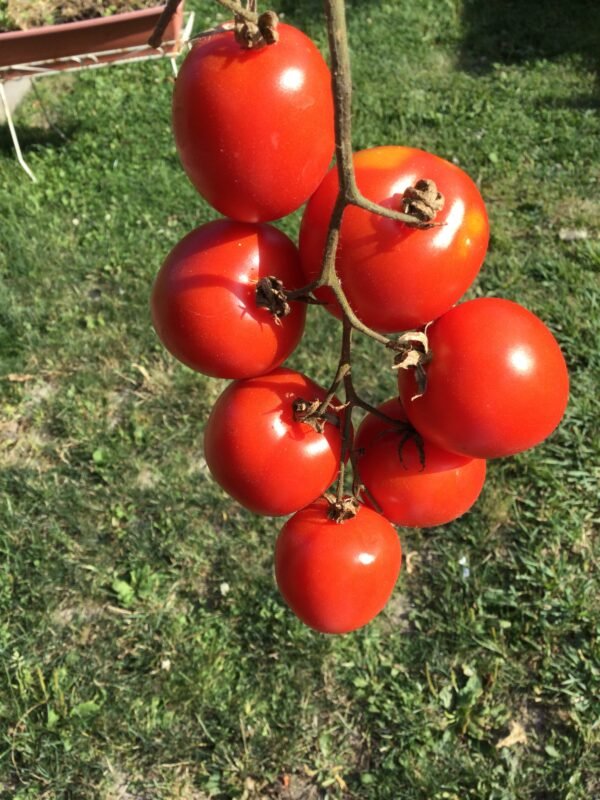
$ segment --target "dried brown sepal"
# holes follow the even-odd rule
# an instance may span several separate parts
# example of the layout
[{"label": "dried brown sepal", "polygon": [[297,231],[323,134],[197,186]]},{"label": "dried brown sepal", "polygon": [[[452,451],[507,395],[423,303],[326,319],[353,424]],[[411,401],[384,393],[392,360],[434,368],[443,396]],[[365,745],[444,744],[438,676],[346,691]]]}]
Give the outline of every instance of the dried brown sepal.
[{"label": "dried brown sepal", "polygon": [[415,369],[415,379],[417,386],[418,390],[416,394],[411,397],[411,401],[417,399],[425,394],[427,387],[427,374],[424,368],[423,362],[419,363]]},{"label": "dried brown sepal", "polygon": [[280,325],[280,320],[291,312],[291,307],[288,301],[283,282],[279,279],[273,276],[269,276],[260,279],[256,285],[255,296],[257,306],[267,308]]},{"label": "dried brown sepal", "polygon": [[432,223],[438,212],[443,209],[445,200],[443,196],[438,190],[434,181],[427,179],[420,179],[415,185],[406,189],[403,194],[401,208],[403,213],[413,216],[421,223]]},{"label": "dried brown sepal", "polygon": [[266,11],[259,16],[258,21],[258,27],[266,45],[276,44],[279,39],[279,34],[277,30],[279,19],[277,15],[274,11]]},{"label": "dried brown sepal", "polygon": [[338,415],[321,410],[322,401],[318,400],[308,401],[302,398],[297,398],[292,402],[293,415],[295,422],[303,422],[309,425],[316,431],[322,434],[325,429],[325,424],[329,423],[339,428],[340,423]]},{"label": "dried brown sepal", "polygon": [[409,344],[407,344],[397,350],[394,359],[393,369],[407,369],[413,367],[417,367],[421,362],[425,354],[419,350],[415,349]]},{"label": "dried brown sepal", "polygon": [[338,500],[335,495],[327,492],[324,496],[329,505],[328,512],[328,517],[338,525],[348,520],[353,518],[357,515],[359,508],[359,502],[354,496],[342,498]]},{"label": "dried brown sepal", "polygon": [[408,469],[404,461],[403,452],[408,441],[413,441],[416,447],[419,456],[419,460],[421,467],[421,473],[425,468],[425,455],[424,442],[422,437],[411,425],[405,432],[404,432],[398,445],[398,453],[400,461],[404,469]]},{"label": "dried brown sepal", "polygon": [[432,358],[432,354],[429,348],[427,334],[423,331],[409,331],[386,345],[395,352],[394,363],[391,369],[414,369],[418,392],[411,399],[415,399],[425,394],[427,377],[425,366]]},{"label": "dried brown sepal", "polygon": [[243,49],[255,49],[263,45],[264,41],[261,33],[256,23],[248,21],[242,18],[237,18],[235,22],[234,31],[236,41]]},{"label": "dried brown sepal", "polygon": [[[427,330],[431,323],[428,323],[423,331],[408,331],[402,334],[395,340],[395,344],[401,346],[407,344],[421,349],[426,354],[429,350],[429,342],[427,334]],[[392,343],[391,347],[394,347],[394,343]]]},{"label": "dried brown sepal", "polygon": [[333,404],[333,402],[329,402],[328,408],[329,408],[336,412],[340,412],[344,410],[350,406],[350,402],[348,401],[346,402],[337,404]]},{"label": "dried brown sepal", "polygon": [[[397,420],[389,419],[388,427],[380,431],[370,440],[370,444],[376,442],[392,433],[397,433],[403,437],[407,436],[409,437],[414,430],[413,426],[408,422],[401,420]],[[352,451],[355,458],[360,459],[365,453],[367,449],[363,447],[361,448],[357,448]]]},{"label": "dried brown sepal", "polygon": [[275,44],[279,39],[279,34],[277,28],[279,20],[277,14],[271,11],[267,11],[260,15],[256,22],[244,18],[240,16],[235,19],[234,33],[236,40],[241,47],[245,49],[256,49],[263,46]]},{"label": "dried brown sepal", "polygon": [[418,389],[417,393],[411,397],[412,401],[420,397],[425,393],[427,386],[427,374],[424,367],[430,361],[432,357],[431,353],[420,353],[414,350],[403,353],[398,353],[395,358],[395,362],[391,369],[403,369],[414,368],[415,381]]}]

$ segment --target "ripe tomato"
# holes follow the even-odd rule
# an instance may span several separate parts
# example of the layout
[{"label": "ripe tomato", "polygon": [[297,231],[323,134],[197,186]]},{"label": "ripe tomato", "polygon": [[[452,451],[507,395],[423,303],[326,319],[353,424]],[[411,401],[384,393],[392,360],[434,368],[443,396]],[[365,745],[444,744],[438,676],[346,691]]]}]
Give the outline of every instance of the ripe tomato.
[{"label": "ripe tomato", "polygon": [[[424,463],[421,463],[421,454],[414,439],[404,437],[403,433],[385,421],[369,413],[359,427],[354,446],[358,453],[358,470],[361,481],[368,491],[364,497],[365,504],[372,506],[369,495],[373,498],[386,518],[394,524],[411,527],[428,527],[445,524],[465,513],[478,498],[484,483],[486,471],[486,461],[447,452],[424,438],[422,442]],[[406,415],[398,399],[394,398],[379,406],[379,410],[393,419],[406,421]]]},{"label": "ripe tomato", "polygon": [[291,313],[278,322],[267,309],[258,307],[255,300],[255,288],[260,277],[275,276],[282,280],[286,288],[298,288],[303,282],[296,248],[286,235],[271,226],[240,223],[229,220],[218,220],[199,227],[186,236],[170,253],[159,272],[154,285],[151,301],[153,323],[161,341],[174,356],[191,368],[212,376],[224,378],[243,378],[266,373],[280,365],[296,347],[304,330],[306,308],[300,303],[293,303]]},{"label": "ripe tomato", "polygon": [[221,213],[240,221],[259,222],[280,218],[300,207],[316,189],[326,172],[334,150],[333,108],[330,72],[319,51],[310,39],[294,27],[280,23],[278,43],[246,51],[235,42],[233,31],[220,32],[197,41],[183,63],[175,85],[173,101],[173,126],[176,144],[184,169],[199,193]]},{"label": "ripe tomato", "polygon": [[274,516],[290,514],[311,502],[330,486],[338,472],[342,442],[340,427],[327,422],[323,433],[318,433],[307,423],[294,421],[292,404],[297,397],[310,401],[325,398],[327,392],[303,375],[288,369],[280,368],[267,375],[234,382],[225,389],[213,408],[205,428],[204,447],[206,461],[215,480],[239,503],[255,513]]},{"label": "ripe tomato", "polygon": [[427,386],[423,396],[411,400],[418,392],[412,370],[402,371],[399,377],[400,395],[409,419],[421,434],[445,449],[475,457],[488,458],[510,455],[534,446],[548,436],[561,421],[568,399],[569,381],[565,362],[554,336],[538,317],[516,303],[498,298],[481,298],[466,302],[450,310],[427,329],[433,360],[426,366]]},{"label": "ripe tomato", "polygon": [[305,624],[323,633],[345,633],[361,627],[370,621],[383,609],[391,594],[399,574],[401,563],[401,545],[395,530],[385,518],[367,507],[360,506],[356,517],[339,524],[328,518],[328,501],[321,499],[292,516],[281,530],[275,546],[275,573],[278,586],[284,599],[291,609]]},{"label": "ripe tomato", "polygon": [[[387,146],[361,151],[354,155],[357,186],[367,198],[389,208],[400,210],[403,191],[423,178],[434,180],[446,203],[434,220],[443,226],[422,231],[353,206],[345,208],[336,263],[336,269],[346,296],[355,313],[369,327],[382,332],[393,332],[421,326],[443,314],[461,297],[476,277],[485,256],[489,235],[488,219],[483,201],[476,186],[464,172],[454,165],[434,155],[408,147]],[[338,190],[337,172],[331,169],[309,202],[303,217],[300,234],[300,254],[307,281],[314,279],[319,273],[325,245],[328,225]],[[316,293],[327,302],[329,310],[339,315],[337,303],[328,289]]]}]

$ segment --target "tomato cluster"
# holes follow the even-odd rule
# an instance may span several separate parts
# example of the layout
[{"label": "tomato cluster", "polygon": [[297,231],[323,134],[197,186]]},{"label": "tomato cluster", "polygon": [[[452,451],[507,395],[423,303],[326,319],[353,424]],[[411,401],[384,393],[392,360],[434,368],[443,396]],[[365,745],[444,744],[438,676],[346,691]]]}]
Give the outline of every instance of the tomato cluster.
[{"label": "tomato cluster", "polygon": [[[167,257],[155,281],[151,301],[153,324],[163,344],[179,361],[204,374],[232,380],[213,407],[204,432],[204,454],[213,477],[235,500],[255,514],[289,516],[275,545],[275,575],[281,594],[299,618],[318,631],[343,634],[367,623],[386,606],[401,568],[401,546],[393,525],[423,527],[442,525],[464,514],[478,498],[486,478],[486,459],[517,453],[545,439],[561,421],[569,394],[565,362],[554,336],[537,317],[518,304],[500,298],[482,298],[455,305],[474,281],[485,258],[489,235],[487,213],[477,187],[461,169],[437,156],[408,147],[379,147],[354,154],[356,185],[365,197],[385,208],[400,210],[420,185],[433,192],[436,211],[434,225],[413,225],[352,205],[344,210],[335,269],[351,311],[361,323],[382,335],[419,327],[421,342],[406,359],[405,337],[387,340],[401,367],[397,395],[367,413],[353,438],[350,418],[357,396],[347,405],[306,376],[282,366],[301,340],[305,323],[305,297],[287,302],[287,292],[300,289],[319,276],[332,212],[339,193],[337,170],[328,168],[335,145],[329,70],[314,44],[297,29],[281,24],[277,43],[244,50],[230,30],[199,39],[184,62],[173,93],[173,128],[183,167],[200,194],[227,218],[206,224],[189,233]],[[348,460],[356,468],[354,501],[325,494]],[[305,204],[298,246],[269,223]],[[327,310],[340,318],[343,312],[329,286],[315,291]],[[279,288],[280,307],[259,301],[258,289],[263,281]]]}]

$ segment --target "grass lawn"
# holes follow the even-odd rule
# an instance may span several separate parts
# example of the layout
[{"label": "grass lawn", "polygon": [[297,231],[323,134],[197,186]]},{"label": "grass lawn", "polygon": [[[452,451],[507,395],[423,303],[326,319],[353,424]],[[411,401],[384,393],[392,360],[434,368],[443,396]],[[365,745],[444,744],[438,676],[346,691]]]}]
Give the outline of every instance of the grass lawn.
[{"label": "grass lawn", "polygon": [[[400,531],[407,560],[391,603],[371,626],[342,638],[320,636],[298,623],[279,598],[272,576],[272,550],[281,523],[241,511],[210,479],[202,455],[202,426],[224,382],[203,377],[177,364],[160,346],[149,323],[148,290],[165,254],[186,232],[216,215],[197,197],[180,168],[170,130],[172,77],[165,61],[40,80],[16,118],[25,154],[39,181],[33,185],[15,163],[7,129],[0,126],[0,799],[52,798],[116,800],[235,798],[402,800],[589,800],[600,797],[600,717],[598,487],[600,445],[599,126],[596,114],[598,2],[517,0],[352,1],[348,5],[355,85],[354,148],[393,143],[424,147],[458,163],[480,184],[493,228],[489,255],[470,296],[495,295],[520,301],[544,319],[565,349],[573,390],[565,421],[551,438],[531,452],[489,464],[489,478],[475,509],[460,521],[428,531]],[[327,383],[335,364],[337,323],[314,307],[303,345],[288,363]],[[394,393],[394,374],[371,341],[356,345],[356,384],[365,396],[378,403]],[[325,46],[320,0],[279,0],[274,7]],[[191,0],[200,31],[220,13],[208,0]],[[279,224],[295,235],[300,215]]]}]

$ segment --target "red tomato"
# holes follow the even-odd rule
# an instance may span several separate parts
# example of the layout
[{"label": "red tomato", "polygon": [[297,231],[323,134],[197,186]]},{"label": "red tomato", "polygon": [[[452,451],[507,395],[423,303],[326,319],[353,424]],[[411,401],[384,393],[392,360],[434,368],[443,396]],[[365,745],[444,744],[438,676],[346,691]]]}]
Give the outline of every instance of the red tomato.
[{"label": "red tomato", "polygon": [[[335,267],[348,301],[356,314],[367,326],[382,332],[393,332],[421,326],[443,314],[463,295],[477,275],[486,253],[489,235],[488,219],[483,201],[476,186],[462,170],[437,156],[413,148],[390,146],[361,151],[355,154],[354,162],[358,187],[367,198],[384,206],[400,210],[403,191],[424,177],[433,180],[445,198],[445,205],[435,218],[443,227],[420,230],[352,206],[345,209]],[[329,221],[338,190],[337,171],[331,170],[308,203],[303,217],[300,234],[300,254],[307,281],[314,279],[320,271]],[[337,303],[327,289],[317,293],[329,303],[329,309],[337,314]]]},{"label": "red tomato", "polygon": [[[422,440],[424,463],[421,463],[421,455],[414,439],[405,439],[404,434],[373,414],[368,414],[357,431],[355,448],[358,452],[358,470],[361,481],[369,492],[364,497],[364,502],[371,507],[369,495],[373,498],[386,518],[394,524],[411,527],[428,527],[445,524],[465,513],[478,498],[484,483],[486,471],[486,460],[472,458],[448,452],[426,440]],[[393,419],[406,421],[407,417],[398,399],[394,398],[379,406],[379,410]]]},{"label": "red tomato", "polygon": [[311,40],[294,27],[280,23],[278,43],[247,51],[235,42],[233,31],[220,32],[197,41],[183,63],[175,85],[173,104],[173,125],[176,144],[185,171],[199,193],[221,213],[240,221],[259,222],[280,218],[300,207],[316,189],[326,172],[334,150],[333,108],[330,72],[319,51]]},{"label": "red tomato", "polygon": [[331,485],[338,471],[341,452],[341,428],[327,422],[323,434],[317,432],[307,423],[294,421],[292,404],[297,397],[308,401],[325,399],[326,391],[300,373],[281,368],[267,375],[232,383],[225,389],[213,408],[205,428],[204,447],[206,461],[215,480],[239,503],[255,513],[273,516],[290,514],[313,501]]},{"label": "red tomato", "polygon": [[434,323],[427,331],[433,360],[426,366],[427,387],[423,396],[410,400],[418,392],[412,370],[402,371],[399,377],[400,395],[410,421],[424,437],[451,451],[481,458],[491,458],[513,454],[534,446],[548,436],[560,422],[568,401],[569,382],[566,365],[558,344],[552,334],[539,318],[518,304],[500,298],[481,298],[466,302],[452,309]]},{"label": "red tomato", "polygon": [[219,220],[199,227],[186,236],[170,253],[157,276],[153,289],[151,303],[153,323],[161,341],[174,356],[191,368],[212,376],[224,378],[245,378],[269,372],[281,364],[295,348],[303,334],[306,310],[302,303],[292,303],[292,312],[278,323],[268,310],[256,305],[255,290],[258,279],[274,275],[282,280],[286,288],[297,288],[303,284],[296,248],[286,235],[271,226],[240,223],[229,220]]},{"label": "red tomato", "polygon": [[356,517],[339,524],[328,518],[328,501],[318,500],[289,519],[279,534],[275,550],[275,573],[278,586],[284,599],[291,609],[305,624],[323,633],[345,633],[361,627],[369,622],[383,609],[391,594],[399,574],[401,563],[401,545],[395,530],[385,518],[368,508],[360,506]]}]

